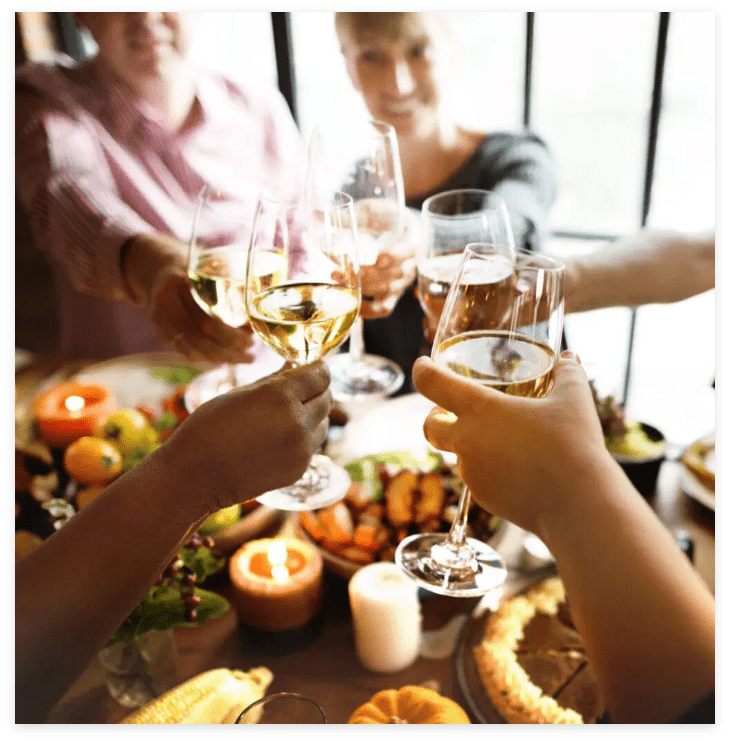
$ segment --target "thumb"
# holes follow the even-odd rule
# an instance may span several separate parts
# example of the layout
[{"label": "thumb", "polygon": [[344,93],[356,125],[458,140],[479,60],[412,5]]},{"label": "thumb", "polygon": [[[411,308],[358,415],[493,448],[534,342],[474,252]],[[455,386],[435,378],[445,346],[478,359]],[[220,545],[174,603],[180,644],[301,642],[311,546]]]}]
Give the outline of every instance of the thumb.
[{"label": "thumb", "polygon": [[573,397],[586,392],[590,394],[590,389],[587,376],[578,356],[572,351],[563,351],[554,365],[554,382],[551,396],[560,397]]}]

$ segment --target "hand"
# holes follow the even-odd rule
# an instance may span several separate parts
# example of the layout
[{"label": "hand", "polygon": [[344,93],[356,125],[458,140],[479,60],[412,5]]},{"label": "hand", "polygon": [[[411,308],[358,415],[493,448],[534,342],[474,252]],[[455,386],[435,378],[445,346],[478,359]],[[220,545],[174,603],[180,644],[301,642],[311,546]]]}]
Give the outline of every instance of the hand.
[{"label": "hand", "polygon": [[268,491],[294,483],[304,473],[313,454],[325,441],[332,399],[329,387],[330,376],[326,364],[319,362],[278,372],[251,385],[214,398],[193,412],[155,454],[165,458],[165,471],[173,472],[181,483],[175,494],[178,502],[185,497],[192,520],[226,507],[252,499]]},{"label": "hand", "polygon": [[191,360],[201,360],[213,363],[251,363],[255,357],[250,351],[253,344],[253,330],[249,324],[239,328],[231,327],[218,318],[206,314],[197,304],[193,298],[186,273],[177,265],[169,264],[161,269],[155,278],[148,305],[148,315],[160,339]]},{"label": "hand", "polygon": [[555,379],[552,391],[542,399],[514,397],[474,383],[438,367],[427,357],[418,358],[413,367],[413,380],[419,392],[440,406],[431,412],[424,423],[424,435],[435,448],[457,454],[459,471],[477,503],[487,510],[533,532],[538,532],[538,523],[544,513],[562,507],[569,507],[570,487],[564,486],[574,472],[594,462],[610,460],[584,369],[566,351],[555,364]]}]

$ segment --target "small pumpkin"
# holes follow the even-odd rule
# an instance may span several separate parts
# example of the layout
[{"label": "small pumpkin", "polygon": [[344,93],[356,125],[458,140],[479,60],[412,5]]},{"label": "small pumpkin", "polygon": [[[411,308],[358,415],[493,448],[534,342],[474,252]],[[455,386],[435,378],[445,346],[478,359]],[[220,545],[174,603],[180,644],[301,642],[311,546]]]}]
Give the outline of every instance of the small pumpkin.
[{"label": "small pumpkin", "polygon": [[471,724],[470,719],[462,707],[454,701],[443,696],[434,690],[421,686],[408,685],[398,689],[389,689],[378,692],[370,700],[355,710],[347,723],[352,724],[378,724],[397,723],[420,724]]}]

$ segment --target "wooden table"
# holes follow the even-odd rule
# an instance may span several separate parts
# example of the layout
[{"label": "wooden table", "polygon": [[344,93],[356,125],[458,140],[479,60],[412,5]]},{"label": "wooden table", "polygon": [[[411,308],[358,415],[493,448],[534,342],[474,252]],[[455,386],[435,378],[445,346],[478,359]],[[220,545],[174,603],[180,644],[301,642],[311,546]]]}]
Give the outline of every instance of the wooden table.
[{"label": "wooden table", "polygon": [[[198,628],[175,631],[178,654],[178,674],[180,682],[202,671],[222,666],[247,670],[264,664],[275,674],[269,692],[296,691],[309,695],[319,702],[331,723],[345,723],[354,709],[379,690],[435,680],[443,693],[468,707],[458,683],[454,655],[439,660],[420,657],[407,670],[387,675],[366,671],[355,656],[346,580],[327,572],[322,610],[316,620],[304,631],[283,635],[265,635],[240,625],[233,611]],[[367,454],[391,450],[426,450],[420,426],[431,403],[416,394],[382,403],[366,412],[360,410],[345,428],[343,438],[329,448],[331,457],[345,461]],[[686,529],[695,542],[695,566],[714,592],[714,514],[688,497],[679,489],[679,463],[669,460],[662,465],[656,495],[649,501],[670,529]],[[115,723],[129,712],[114,702],[106,692],[102,668],[95,661],[55,708],[47,720],[54,723]],[[423,630],[436,632],[457,615],[469,616],[480,600],[452,598],[422,593]],[[499,549],[511,569],[505,592],[513,593],[538,577],[519,570],[523,532],[511,524]],[[27,394],[35,384],[23,385],[27,375],[15,379]],[[225,595],[230,588],[224,577],[216,587]]]}]

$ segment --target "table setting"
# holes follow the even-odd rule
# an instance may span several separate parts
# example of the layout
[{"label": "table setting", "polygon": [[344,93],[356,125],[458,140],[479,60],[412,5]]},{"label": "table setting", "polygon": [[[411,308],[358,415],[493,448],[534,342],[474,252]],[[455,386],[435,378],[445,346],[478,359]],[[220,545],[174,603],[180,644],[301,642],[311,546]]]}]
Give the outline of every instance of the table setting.
[{"label": "table setting", "polygon": [[[252,220],[238,220],[206,190],[201,194],[190,243],[190,287],[200,307],[234,326],[246,321],[277,356],[273,366],[306,364],[327,356],[336,370],[337,400],[345,412],[299,482],[209,515],[189,537],[92,664],[50,713],[52,723],[597,723],[606,712],[594,672],[570,613],[552,555],[537,537],[473,504],[453,456],[437,450],[424,438],[423,423],[434,405],[416,392],[389,399],[403,377],[395,372],[383,391],[351,387],[358,364],[378,361],[357,347],[345,354],[335,352],[358,324],[361,296],[356,200],[344,193],[309,202],[307,218],[262,196]],[[32,358],[16,368],[16,561],[31,553],[118,479],[165,443],[176,427],[208,399],[272,372],[275,368],[215,367],[171,354],[138,354],[102,362],[59,365],[37,377]],[[434,322],[432,361],[471,381],[514,396],[540,398],[550,391],[563,328],[562,263],[515,248],[504,205],[472,190],[435,199],[417,269],[419,294]],[[665,437],[648,423],[627,420],[620,405],[594,394],[608,448],[686,552],[710,588],[714,589],[714,433],[692,444],[675,459],[667,457]],[[310,260],[302,262],[296,250],[306,243]]]}]

